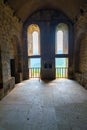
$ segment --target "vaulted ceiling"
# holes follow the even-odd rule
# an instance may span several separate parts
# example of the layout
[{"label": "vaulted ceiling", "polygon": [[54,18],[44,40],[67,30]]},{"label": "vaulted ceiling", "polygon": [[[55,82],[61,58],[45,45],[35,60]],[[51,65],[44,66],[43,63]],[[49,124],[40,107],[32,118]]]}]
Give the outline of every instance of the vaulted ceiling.
[{"label": "vaulted ceiling", "polygon": [[24,22],[28,17],[30,15],[35,11],[37,11],[39,9],[50,8],[54,9],[58,9],[64,12],[70,19],[74,19],[75,16],[79,14],[80,10],[80,8],[82,8],[87,4],[87,0],[7,0],[7,1],[10,6],[10,7],[14,9],[16,15]]}]

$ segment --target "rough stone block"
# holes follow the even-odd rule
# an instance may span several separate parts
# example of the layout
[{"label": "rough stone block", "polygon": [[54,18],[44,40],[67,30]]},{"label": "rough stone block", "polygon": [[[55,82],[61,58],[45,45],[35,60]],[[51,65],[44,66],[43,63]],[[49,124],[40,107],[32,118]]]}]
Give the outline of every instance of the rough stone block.
[{"label": "rough stone block", "polygon": [[20,83],[22,80],[22,73],[19,73],[15,74],[15,83]]},{"label": "rough stone block", "polygon": [[4,93],[5,95],[11,91],[15,86],[15,79],[16,78],[12,77],[6,82],[2,84],[5,84],[3,85],[4,91]]},{"label": "rough stone block", "polygon": [[0,100],[3,98],[4,94],[4,90],[2,89],[0,89]]}]

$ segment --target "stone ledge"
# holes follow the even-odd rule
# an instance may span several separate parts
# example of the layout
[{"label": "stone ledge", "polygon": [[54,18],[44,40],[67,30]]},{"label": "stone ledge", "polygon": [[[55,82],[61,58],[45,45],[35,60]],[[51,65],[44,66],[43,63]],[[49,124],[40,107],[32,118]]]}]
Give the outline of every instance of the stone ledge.
[{"label": "stone ledge", "polygon": [[22,73],[19,73],[15,74],[15,83],[20,83],[22,80]]},{"label": "stone ledge", "polygon": [[15,78],[13,77],[11,77],[8,81],[3,84],[4,91],[4,95],[8,94],[15,86]]},{"label": "stone ledge", "polygon": [[86,90],[87,88],[87,72],[83,72],[85,73],[75,73],[75,78]]},{"label": "stone ledge", "polygon": [[4,96],[4,92],[3,88],[1,89],[0,90],[0,101]]},{"label": "stone ledge", "polygon": [[3,83],[3,88],[0,89],[0,100],[12,90],[15,86],[15,78],[13,77],[11,77],[7,82]]}]

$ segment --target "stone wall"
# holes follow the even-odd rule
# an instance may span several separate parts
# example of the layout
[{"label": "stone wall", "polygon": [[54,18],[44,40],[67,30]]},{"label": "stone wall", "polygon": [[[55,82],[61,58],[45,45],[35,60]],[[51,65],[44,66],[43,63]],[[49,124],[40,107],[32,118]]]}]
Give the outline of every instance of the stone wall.
[{"label": "stone wall", "polygon": [[75,56],[73,57],[76,57],[74,62],[76,63],[75,66],[75,76],[76,80],[86,88],[87,88],[87,12],[85,12],[80,16],[79,16],[78,20],[75,25]]},{"label": "stone wall", "polygon": [[82,72],[87,72],[87,35],[84,34],[84,36],[80,43],[80,52],[79,55],[80,53],[79,62],[79,70]]},{"label": "stone wall", "polygon": [[3,88],[3,84],[1,83],[3,83],[2,76],[2,69],[1,56],[1,47],[0,49],[0,89]]},{"label": "stone wall", "polygon": [[[20,62],[17,60],[21,59],[22,61],[22,52],[21,50],[19,55],[18,49],[22,50],[22,45],[21,47],[22,40],[21,42],[22,36],[21,38],[22,34],[21,36],[22,28],[22,24],[17,17],[13,15],[14,13],[12,9],[7,5],[6,5],[2,2],[4,1],[0,2],[0,41],[1,51],[0,55],[1,55],[0,61],[1,65],[0,66],[2,65],[2,68],[0,68],[0,75],[2,75],[3,79],[2,78],[3,82],[3,87],[4,93],[7,93],[10,89],[14,87],[15,83],[15,74],[14,77],[12,77],[11,72],[11,62],[10,64],[11,59],[15,59],[16,63],[16,65],[15,66],[19,64],[18,62]],[[22,66],[21,64],[20,68]],[[16,40],[13,39],[18,39]],[[19,42],[16,42],[17,41]],[[18,72],[18,69],[17,70]]]}]

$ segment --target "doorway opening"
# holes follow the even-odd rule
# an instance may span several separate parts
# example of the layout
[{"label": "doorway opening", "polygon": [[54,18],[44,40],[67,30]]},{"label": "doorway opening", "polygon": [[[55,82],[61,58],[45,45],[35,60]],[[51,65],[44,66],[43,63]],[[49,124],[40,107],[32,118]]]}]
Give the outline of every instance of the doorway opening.
[{"label": "doorway opening", "polygon": [[55,67],[56,71],[55,72],[56,78],[68,78],[68,27],[65,23],[61,23],[57,25],[56,30],[56,37],[55,52]]},{"label": "doorway opening", "polygon": [[56,74],[56,78],[68,78],[68,58],[55,58],[55,62]]},{"label": "doorway opening", "polygon": [[39,26],[35,24],[30,24],[32,25],[29,25],[27,34],[28,48],[28,62],[29,74],[29,78],[40,78],[40,75],[41,63],[40,48],[40,31]]},{"label": "doorway opening", "polygon": [[41,58],[29,58],[28,63],[29,73],[29,77],[32,78],[40,78],[41,64]]}]

